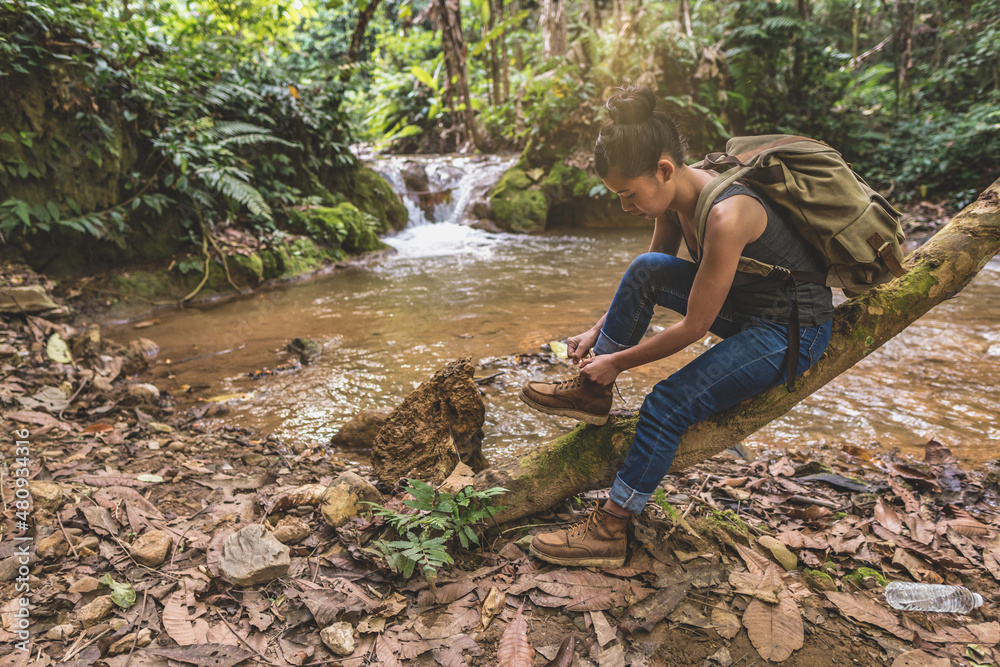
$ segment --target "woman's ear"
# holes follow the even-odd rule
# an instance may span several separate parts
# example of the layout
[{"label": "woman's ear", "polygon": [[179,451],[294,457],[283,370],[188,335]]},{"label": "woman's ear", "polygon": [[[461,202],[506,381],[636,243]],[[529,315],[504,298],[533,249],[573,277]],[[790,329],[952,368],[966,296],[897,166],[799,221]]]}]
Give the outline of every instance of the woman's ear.
[{"label": "woman's ear", "polygon": [[666,158],[661,158],[657,164],[657,173],[663,182],[669,181],[674,175],[676,171],[676,168],[672,161]]}]

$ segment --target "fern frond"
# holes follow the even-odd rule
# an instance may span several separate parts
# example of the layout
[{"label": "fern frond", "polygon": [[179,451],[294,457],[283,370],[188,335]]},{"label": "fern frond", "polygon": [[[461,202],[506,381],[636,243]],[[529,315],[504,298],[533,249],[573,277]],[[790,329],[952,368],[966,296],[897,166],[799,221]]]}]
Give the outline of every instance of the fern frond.
[{"label": "fern frond", "polygon": [[223,194],[245,206],[254,214],[272,220],[272,212],[259,191],[247,182],[226,173],[219,176],[218,188]]}]

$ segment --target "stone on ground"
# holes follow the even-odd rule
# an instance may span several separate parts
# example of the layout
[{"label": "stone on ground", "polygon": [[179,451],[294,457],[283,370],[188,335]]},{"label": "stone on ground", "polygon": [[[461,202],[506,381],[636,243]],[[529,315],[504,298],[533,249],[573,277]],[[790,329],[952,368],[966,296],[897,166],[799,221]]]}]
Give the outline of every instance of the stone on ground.
[{"label": "stone on ground", "polygon": [[333,527],[340,527],[368,508],[361,503],[367,502],[382,503],[383,497],[374,486],[353,472],[345,472],[336,478],[325,491],[321,499],[321,513],[327,524]]},{"label": "stone on ground", "polygon": [[140,563],[149,567],[159,566],[166,558],[172,543],[172,539],[168,533],[160,530],[154,530],[143,533],[131,546],[132,556]]},{"label": "stone on ground", "polygon": [[355,649],[355,642],[353,634],[353,628],[350,623],[342,622],[338,622],[322,630],[320,634],[320,638],[335,655],[342,656],[347,656],[352,654]]},{"label": "stone on ground", "polygon": [[251,586],[266,583],[286,574],[290,566],[290,549],[282,544],[260,524],[253,524],[242,529],[226,538],[223,545],[223,556],[220,566],[221,573],[230,581],[239,586]]},{"label": "stone on ground", "polygon": [[80,622],[84,628],[88,628],[98,623],[116,606],[109,595],[104,595],[96,598],[76,612],[76,620]]}]

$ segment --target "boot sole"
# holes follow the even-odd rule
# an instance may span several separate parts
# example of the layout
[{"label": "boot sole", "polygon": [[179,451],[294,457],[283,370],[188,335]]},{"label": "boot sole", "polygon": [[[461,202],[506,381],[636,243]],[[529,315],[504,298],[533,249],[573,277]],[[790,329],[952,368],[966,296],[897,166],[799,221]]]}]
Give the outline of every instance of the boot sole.
[{"label": "boot sole", "polygon": [[574,418],[589,424],[598,426],[603,425],[608,421],[610,415],[596,415],[569,408],[554,408],[537,403],[527,396],[522,389],[519,393],[519,398],[529,406],[543,413],[552,415],[569,417]]},{"label": "boot sole", "polygon": [[542,553],[536,550],[533,546],[529,546],[529,552],[534,556],[539,559],[553,564],[567,566],[598,567],[609,569],[619,568],[624,566],[626,559],[624,555],[619,558],[561,558]]}]

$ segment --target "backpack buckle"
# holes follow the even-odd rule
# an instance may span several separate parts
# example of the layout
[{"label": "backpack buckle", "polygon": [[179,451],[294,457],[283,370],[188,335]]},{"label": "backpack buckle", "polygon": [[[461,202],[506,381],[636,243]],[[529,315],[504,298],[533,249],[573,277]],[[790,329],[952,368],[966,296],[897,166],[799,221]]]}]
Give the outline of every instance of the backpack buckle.
[{"label": "backpack buckle", "polygon": [[881,246],[876,249],[876,254],[883,257],[885,253],[890,246],[889,242],[883,242]]}]

